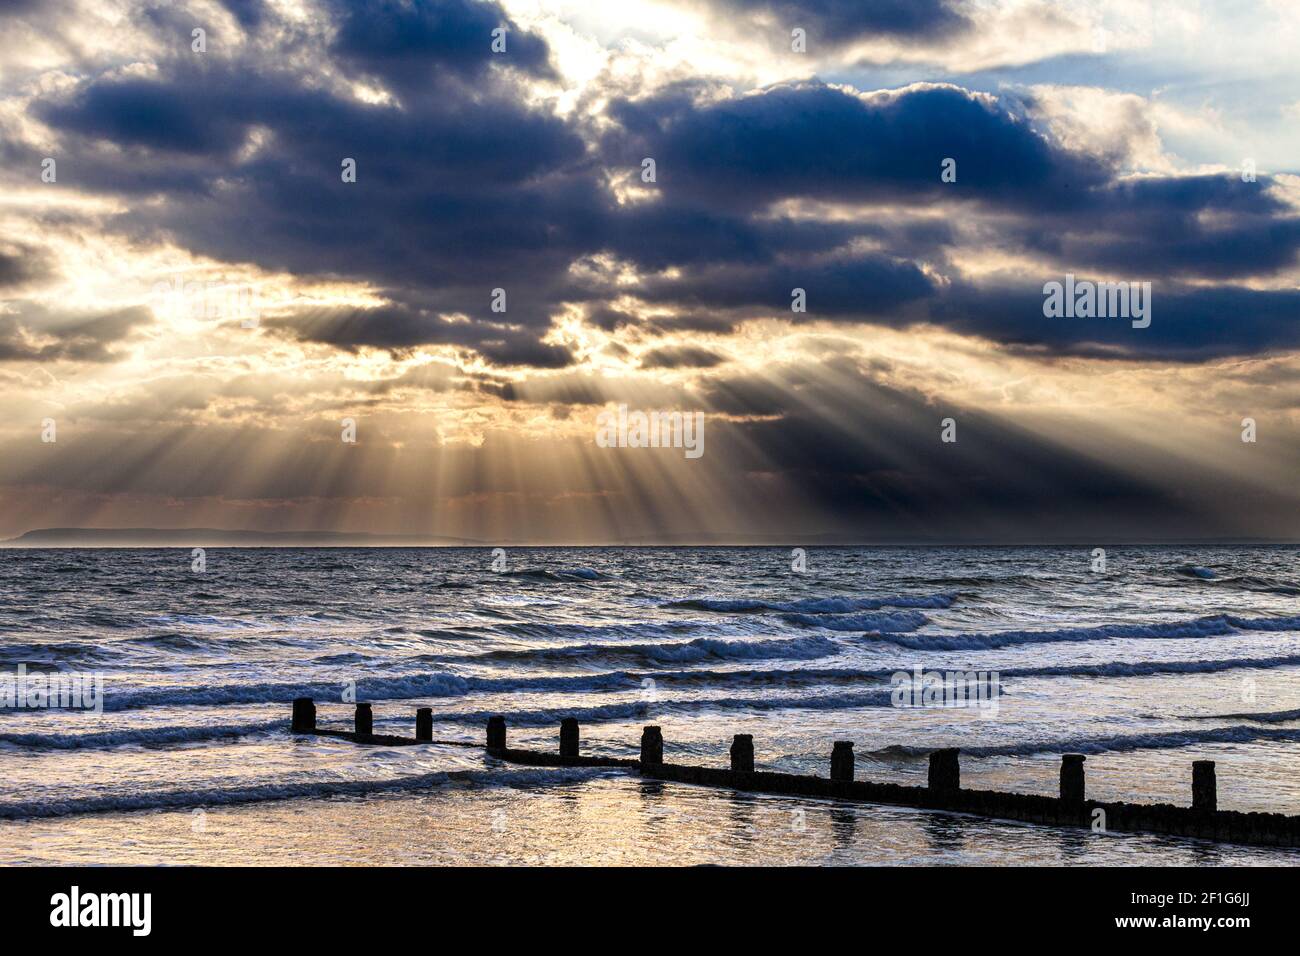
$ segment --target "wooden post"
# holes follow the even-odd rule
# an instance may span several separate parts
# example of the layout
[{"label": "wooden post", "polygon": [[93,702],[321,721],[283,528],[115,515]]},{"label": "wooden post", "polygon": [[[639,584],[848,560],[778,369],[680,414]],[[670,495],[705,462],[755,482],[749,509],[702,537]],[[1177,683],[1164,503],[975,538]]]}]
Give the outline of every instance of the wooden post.
[{"label": "wooden post", "polygon": [[641,751],[640,760],[643,765],[650,766],[663,765],[663,739],[660,726],[646,726],[643,730],[641,741]]},{"label": "wooden post", "polygon": [[753,736],[748,734],[735,734],[730,750],[732,772],[754,772],[754,751]]},{"label": "wooden post", "polygon": [[928,785],[931,790],[946,792],[952,792],[960,789],[959,749],[955,748],[943,748],[930,753],[928,780]]},{"label": "wooden post", "polygon": [[295,698],[293,704],[291,727],[292,733],[313,733],[316,728],[316,710],[312,699],[307,697]]},{"label": "wooden post", "polygon": [[834,781],[844,781],[851,782],[854,778],[854,764],[853,743],[849,741],[836,741],[832,747],[830,779]]},{"label": "wooden post", "polygon": [[1213,812],[1217,810],[1217,791],[1215,765],[1214,761],[1202,760],[1193,762],[1193,782],[1192,786],[1193,794],[1192,805],[1194,810]]},{"label": "wooden post", "polygon": [[486,742],[486,748],[490,751],[504,751],[506,747],[506,723],[503,716],[493,716],[487,721]]},{"label": "wooden post", "polygon": [[355,714],[355,732],[358,734],[364,734],[369,735],[373,734],[373,723],[372,704],[368,703],[357,703]]},{"label": "wooden post", "polygon": [[1085,782],[1084,763],[1086,756],[1079,754],[1064,754],[1062,758],[1060,773],[1060,798],[1061,802],[1080,803],[1085,802]]},{"label": "wooden post", "polygon": [[433,721],[431,708],[418,708],[416,714],[416,728],[415,735],[417,740],[426,741],[432,741],[432,731]]},{"label": "wooden post", "polygon": [[560,756],[567,757],[577,757],[579,753],[579,727],[577,719],[569,717],[562,720],[560,728]]}]

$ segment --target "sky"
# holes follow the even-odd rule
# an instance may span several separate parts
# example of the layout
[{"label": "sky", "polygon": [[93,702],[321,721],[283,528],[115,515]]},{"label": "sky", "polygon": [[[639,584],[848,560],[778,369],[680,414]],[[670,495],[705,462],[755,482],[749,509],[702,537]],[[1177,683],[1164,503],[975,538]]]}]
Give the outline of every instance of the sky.
[{"label": "sky", "polygon": [[[45,527],[153,527],[362,532],[544,543],[691,541],[1120,541],[1300,536],[1300,7],[1293,3],[977,0],[665,0],[595,4],[565,0],[0,0],[0,537]],[[597,440],[619,408],[701,416],[702,453]],[[1123,315],[1047,314],[1045,288],[1069,282],[1123,283],[1147,293],[1149,325]]]}]

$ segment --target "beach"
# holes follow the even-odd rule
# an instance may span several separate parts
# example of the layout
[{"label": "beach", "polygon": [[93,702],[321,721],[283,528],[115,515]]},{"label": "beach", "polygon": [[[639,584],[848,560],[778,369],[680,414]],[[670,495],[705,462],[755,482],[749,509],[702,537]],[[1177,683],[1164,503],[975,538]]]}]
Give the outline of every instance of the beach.
[{"label": "beach", "polygon": [[[1300,788],[1289,771],[1300,754],[1300,628],[1294,547],[1113,548],[1099,572],[1089,548],[807,548],[805,572],[793,570],[790,548],[506,548],[502,571],[489,548],[371,549],[209,549],[202,573],[183,549],[0,550],[0,656],[5,670],[101,676],[99,710],[25,706],[0,713],[0,814],[10,863],[634,864],[1291,864],[1296,851],[1219,845],[1181,838],[1069,831],[907,809],[727,792],[649,780],[619,769],[513,767],[477,749],[436,744],[387,749],[288,733],[291,700],[315,698],[321,726],[350,729],[355,700],[373,702],[376,733],[412,734],[416,707],[432,708],[435,740],[481,743],[488,716],[506,715],[512,745],[554,750],[561,718],[579,719],[584,753],[635,758],[643,725],[662,726],[666,760],[724,767],[734,733],[753,734],[756,768],[826,776],[833,741],[854,741],[857,779],[924,786],[930,749],[961,747],[963,787],[1055,795],[1062,753],[1084,753],[1090,798],[1188,805],[1193,760],[1216,761],[1220,809],[1300,813]],[[919,672],[996,674],[996,706],[899,706],[899,676]]]}]

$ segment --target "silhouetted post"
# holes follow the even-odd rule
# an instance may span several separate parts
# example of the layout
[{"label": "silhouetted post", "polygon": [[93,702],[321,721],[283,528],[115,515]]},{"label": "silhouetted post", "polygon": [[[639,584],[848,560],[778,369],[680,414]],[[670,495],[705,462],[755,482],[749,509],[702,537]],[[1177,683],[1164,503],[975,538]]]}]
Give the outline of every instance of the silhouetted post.
[{"label": "silhouetted post", "polygon": [[373,734],[373,720],[372,707],[371,703],[357,703],[355,714],[355,733],[369,735]]},{"label": "silhouetted post", "polygon": [[1207,811],[1217,811],[1217,794],[1215,761],[1202,760],[1193,762],[1192,806],[1194,810]]},{"label": "silhouetted post", "polygon": [[1085,802],[1085,782],[1084,763],[1086,756],[1079,754],[1064,754],[1062,758],[1060,774],[1060,800],[1064,802],[1081,803]]},{"label": "silhouetted post", "polygon": [[928,785],[931,790],[947,792],[954,792],[960,789],[959,748],[943,748],[930,753],[928,780]]},{"label": "silhouetted post", "polygon": [[831,781],[846,781],[851,782],[854,778],[854,763],[853,744],[849,741],[836,741],[833,746],[830,777]]},{"label": "silhouetted post", "polygon": [[730,750],[731,764],[731,771],[754,772],[754,753],[753,736],[748,734],[735,734]]},{"label": "silhouetted post", "polygon": [[316,730],[316,710],[312,699],[307,697],[295,698],[293,704],[291,730],[295,733],[310,733]]},{"label": "silhouetted post", "polygon": [[503,716],[493,716],[487,721],[486,740],[486,746],[488,750],[502,751],[506,749],[506,723]]},{"label": "silhouetted post", "polygon": [[560,728],[560,757],[577,757],[579,752],[579,727],[577,719],[569,717],[562,720]]},{"label": "silhouetted post", "polygon": [[663,739],[660,726],[646,726],[643,730],[641,741],[641,753],[640,760],[643,765],[663,765]]},{"label": "silhouetted post", "polygon": [[432,741],[432,729],[433,725],[432,712],[432,708],[418,708],[416,715],[416,730],[415,735],[417,740],[426,741]]}]

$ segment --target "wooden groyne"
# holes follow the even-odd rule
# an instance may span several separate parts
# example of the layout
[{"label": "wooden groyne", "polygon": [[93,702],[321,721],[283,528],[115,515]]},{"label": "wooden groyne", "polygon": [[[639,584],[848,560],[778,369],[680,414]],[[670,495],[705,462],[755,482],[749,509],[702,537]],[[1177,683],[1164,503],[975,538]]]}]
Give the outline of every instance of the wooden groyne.
[{"label": "wooden groyne", "polygon": [[[1059,795],[1055,797],[961,788],[959,749],[947,748],[931,752],[926,787],[855,780],[852,741],[833,742],[828,777],[754,770],[753,735],[737,734],[730,749],[730,768],[664,763],[662,729],[647,725],[642,734],[639,759],[581,755],[577,719],[567,718],[561,723],[558,752],[546,752],[508,747],[506,718],[497,716],[488,720],[483,748],[492,757],[522,765],[556,767],[609,767],[636,770],[644,777],[687,784],[785,796],[839,800],[969,814],[987,818],[1103,832],[1151,833],[1257,846],[1300,847],[1300,815],[1218,810],[1215,762],[1192,762],[1192,806],[1086,800],[1083,754],[1065,754],[1062,758]],[[358,743],[391,746],[430,744],[480,747],[469,742],[433,740],[431,709],[417,710],[415,738],[374,734],[370,704],[358,704],[352,731],[317,728],[315,705],[307,697],[293,701],[292,732],[344,738]]]}]

